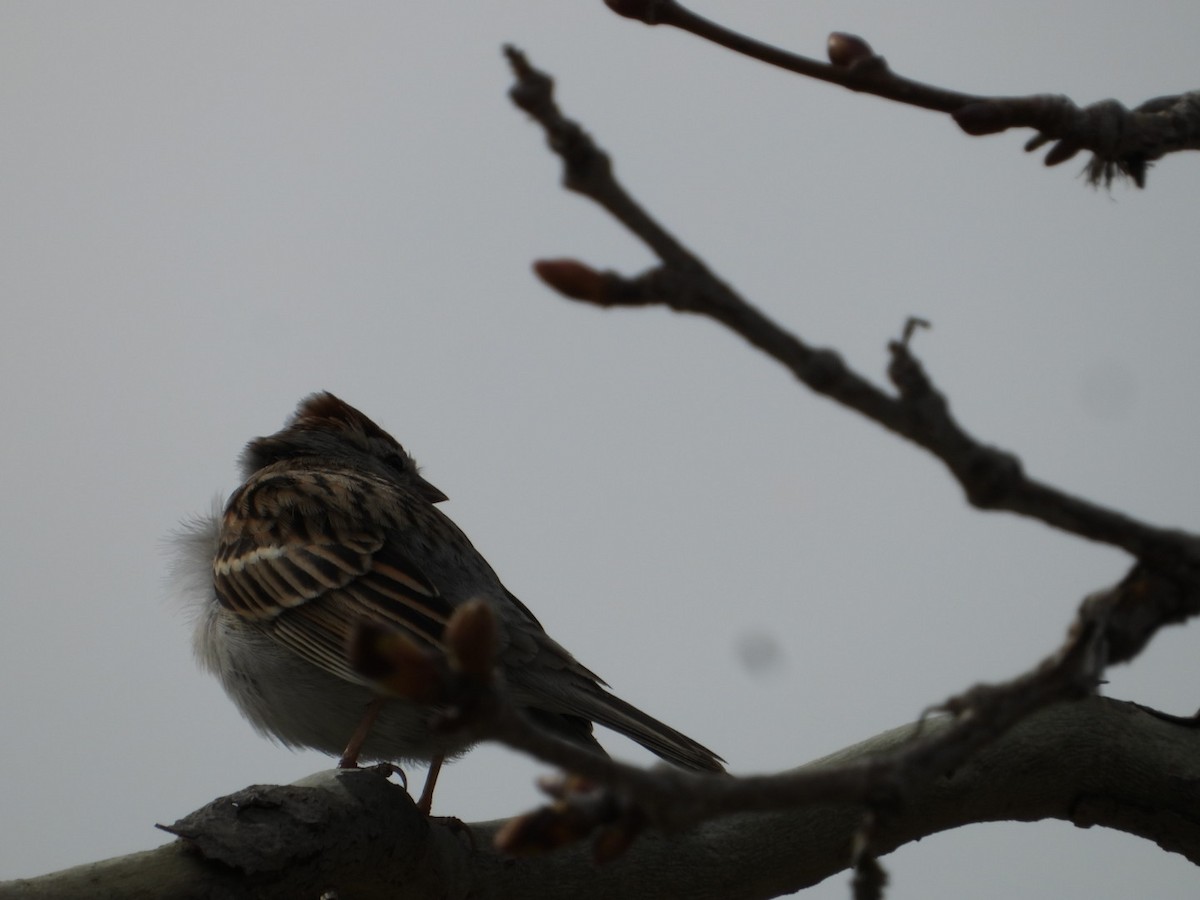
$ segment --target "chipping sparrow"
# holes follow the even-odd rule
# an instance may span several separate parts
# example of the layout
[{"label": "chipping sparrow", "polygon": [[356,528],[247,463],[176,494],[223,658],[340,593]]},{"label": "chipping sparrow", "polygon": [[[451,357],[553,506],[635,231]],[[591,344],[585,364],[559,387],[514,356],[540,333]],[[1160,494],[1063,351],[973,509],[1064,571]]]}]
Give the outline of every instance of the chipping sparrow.
[{"label": "chipping sparrow", "polygon": [[450,611],[475,596],[487,599],[496,615],[500,635],[497,661],[515,704],[542,727],[598,753],[605,753],[591,733],[593,721],[626,735],[669,762],[687,769],[722,771],[718,756],[606,691],[601,680],[546,634],[532,613],[503,586],[492,569],[453,522],[433,506],[447,497],[421,477],[409,453],[367,417],[328,392],[308,396],[280,432],[250,441],[240,460],[244,481],[221,511],[197,521],[179,536],[177,579],[197,614],[193,647],[201,664],[219,678],[228,694],[257,730],[287,745],[342,755],[341,765],[354,766],[359,757],[386,761],[429,760],[432,770],[420,803],[427,813],[440,761],[468,750],[462,738],[429,727],[438,711],[378,694],[352,668],[347,654],[357,624],[365,622],[401,631],[422,646],[437,647]]}]

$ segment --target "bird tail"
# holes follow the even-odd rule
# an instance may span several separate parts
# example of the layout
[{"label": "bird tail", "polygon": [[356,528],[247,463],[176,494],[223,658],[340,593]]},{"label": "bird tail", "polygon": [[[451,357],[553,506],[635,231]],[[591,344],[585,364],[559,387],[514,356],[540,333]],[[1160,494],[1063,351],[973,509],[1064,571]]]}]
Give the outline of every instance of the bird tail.
[{"label": "bird tail", "polygon": [[695,771],[724,772],[723,759],[696,741],[650,716],[627,702],[597,687],[594,692],[587,691],[587,700],[581,703],[580,713],[596,722],[633,740],[661,758],[681,768]]}]

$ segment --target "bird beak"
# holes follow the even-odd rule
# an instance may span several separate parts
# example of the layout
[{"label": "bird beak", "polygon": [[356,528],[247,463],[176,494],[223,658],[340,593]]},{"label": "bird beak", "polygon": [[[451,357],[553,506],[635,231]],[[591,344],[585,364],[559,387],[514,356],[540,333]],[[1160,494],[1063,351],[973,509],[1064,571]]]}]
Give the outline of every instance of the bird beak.
[{"label": "bird beak", "polygon": [[449,499],[442,491],[421,477],[417,475],[415,488],[425,499],[434,504],[445,501]]}]

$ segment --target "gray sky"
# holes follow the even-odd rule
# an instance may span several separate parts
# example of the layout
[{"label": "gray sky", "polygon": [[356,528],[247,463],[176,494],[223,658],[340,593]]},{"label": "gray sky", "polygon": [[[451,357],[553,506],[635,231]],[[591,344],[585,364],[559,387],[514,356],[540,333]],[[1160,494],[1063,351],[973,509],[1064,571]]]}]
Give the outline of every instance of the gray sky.
[{"label": "gray sky", "polygon": [[[715,748],[741,773],[787,768],[916,717],[924,707],[979,680],[1016,675],[1057,645],[1081,596],[1121,577],[1128,559],[1009,516],[977,514],[931,458],[797,386],[785,372],[712,324],[659,311],[604,313],[556,299],[529,274],[532,259],[566,255],[633,273],[650,257],[597,209],[564,192],[539,132],[509,105],[500,44],[513,41],[558,79],[560,100],[613,155],[625,184],[717,270],[779,321],[881,379],[887,342],[911,313],[933,320],[915,346],[969,430],[1020,455],[1033,475],[1162,525],[1198,528],[1195,415],[1200,158],[1180,155],[1155,167],[1146,192],[1086,190],[1076,161],[1050,171],[1019,150],[1027,133],[969,140],[944,118],[790,76],[673,32],[618,19],[596,2],[366,3],[7,3],[0,4],[0,272],[4,506],[0,670],[0,878],[24,876],[163,843],[154,827],[247,784],[292,781],[332,763],[261,740],[191,658],[189,626],[166,593],[165,535],[235,485],[235,459],[246,439],[275,430],[304,393],[330,388],[393,431],[452,500],[444,507],[554,635],[628,699]],[[698,4],[698,10],[818,57],[830,30],[859,32],[903,74],[962,90],[998,94],[1050,92],[1130,103],[1196,86],[1197,3],[763,2]],[[888,857],[892,898],[1195,897],[1197,874],[1182,858],[1125,835],[1056,824],[980,826],[926,840]],[[533,763],[483,747],[443,773],[434,810],[469,820],[507,815],[536,803]],[[1164,633],[1134,665],[1112,671],[1108,693],[1186,712],[1200,704],[1195,627]],[[768,644],[776,664],[747,667],[741,648]],[[847,897],[841,875],[807,896]],[[613,751],[644,759],[635,747],[605,736]]]}]

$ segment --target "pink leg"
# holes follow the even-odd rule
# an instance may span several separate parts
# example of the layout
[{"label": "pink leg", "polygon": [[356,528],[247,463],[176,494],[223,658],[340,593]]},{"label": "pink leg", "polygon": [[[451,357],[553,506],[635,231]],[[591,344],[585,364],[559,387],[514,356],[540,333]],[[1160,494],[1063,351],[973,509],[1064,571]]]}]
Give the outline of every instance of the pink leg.
[{"label": "pink leg", "polygon": [[376,698],[369,703],[359,724],[346,747],[338,763],[338,768],[358,768],[358,759],[362,746],[369,734],[370,730],[377,718],[384,702],[384,698]]},{"label": "pink leg", "polygon": [[431,811],[433,793],[441,767],[444,761],[444,755],[439,754],[431,760],[425,783],[420,797],[417,803],[418,810],[427,817]]}]

